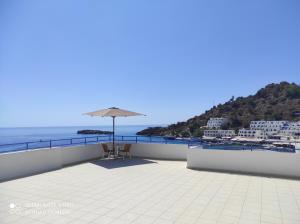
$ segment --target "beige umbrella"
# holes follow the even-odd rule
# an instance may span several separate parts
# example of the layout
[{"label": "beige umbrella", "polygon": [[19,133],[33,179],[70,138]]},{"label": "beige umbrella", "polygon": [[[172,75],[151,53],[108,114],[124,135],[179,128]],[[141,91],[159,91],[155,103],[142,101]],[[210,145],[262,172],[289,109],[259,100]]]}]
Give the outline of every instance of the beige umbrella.
[{"label": "beige umbrella", "polygon": [[92,112],[85,113],[86,115],[95,116],[108,117],[112,117],[113,119],[113,151],[115,148],[115,118],[118,117],[138,116],[142,116],[140,115],[146,116],[143,114],[134,112],[118,108],[114,107],[111,107],[111,108],[99,110]]}]

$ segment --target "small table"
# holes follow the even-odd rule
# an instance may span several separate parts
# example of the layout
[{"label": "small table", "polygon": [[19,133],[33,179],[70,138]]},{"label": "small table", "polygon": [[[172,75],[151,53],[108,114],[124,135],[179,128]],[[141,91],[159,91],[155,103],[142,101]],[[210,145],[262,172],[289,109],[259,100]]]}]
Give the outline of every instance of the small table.
[{"label": "small table", "polygon": [[119,153],[122,149],[124,146],[124,144],[120,144],[119,143],[115,144],[115,146],[114,157],[117,158],[119,157]]}]

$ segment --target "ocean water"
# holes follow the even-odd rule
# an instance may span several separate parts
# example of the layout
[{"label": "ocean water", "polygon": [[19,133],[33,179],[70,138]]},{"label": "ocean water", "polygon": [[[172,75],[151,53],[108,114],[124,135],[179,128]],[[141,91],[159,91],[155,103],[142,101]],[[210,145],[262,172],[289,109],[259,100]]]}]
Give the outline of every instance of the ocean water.
[{"label": "ocean water", "polygon": [[[86,137],[90,135],[81,135],[77,134],[77,130],[90,129],[108,131],[112,131],[112,126],[69,126],[67,127],[33,127],[11,128],[0,128],[0,144],[6,144],[28,142],[40,141],[43,140],[64,139],[80,137]],[[115,127],[115,135],[136,135],[136,132],[140,131],[152,125],[120,125]]]}]

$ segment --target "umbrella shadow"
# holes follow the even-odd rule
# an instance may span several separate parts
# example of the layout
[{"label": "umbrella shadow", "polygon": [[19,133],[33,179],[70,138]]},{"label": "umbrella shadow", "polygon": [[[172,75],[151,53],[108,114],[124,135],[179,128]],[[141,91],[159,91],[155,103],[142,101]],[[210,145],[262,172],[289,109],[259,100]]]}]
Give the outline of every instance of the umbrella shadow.
[{"label": "umbrella shadow", "polygon": [[139,158],[134,158],[132,159],[124,159],[126,160],[120,159],[103,159],[90,162],[91,163],[95,165],[100,166],[107,169],[112,169],[126,167],[140,165],[153,164],[157,162]]}]

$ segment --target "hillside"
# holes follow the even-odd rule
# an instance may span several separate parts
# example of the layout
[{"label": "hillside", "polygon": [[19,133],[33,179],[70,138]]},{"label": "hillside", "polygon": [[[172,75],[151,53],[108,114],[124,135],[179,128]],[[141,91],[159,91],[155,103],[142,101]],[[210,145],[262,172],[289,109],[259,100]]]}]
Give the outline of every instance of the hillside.
[{"label": "hillside", "polygon": [[157,135],[162,136],[167,135],[181,137],[202,136],[204,128],[210,117],[224,117],[229,118],[229,123],[227,128],[238,129],[243,127],[248,128],[251,120],[279,120],[300,121],[299,111],[300,113],[300,86],[294,83],[282,82],[279,84],[270,84],[258,91],[255,95],[251,95],[247,97],[239,97],[235,99],[233,98],[227,102],[214,107],[202,114],[194,117],[184,122],[180,122],[164,127],[149,128],[137,133],[139,135]]}]

